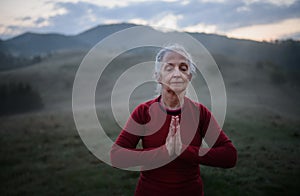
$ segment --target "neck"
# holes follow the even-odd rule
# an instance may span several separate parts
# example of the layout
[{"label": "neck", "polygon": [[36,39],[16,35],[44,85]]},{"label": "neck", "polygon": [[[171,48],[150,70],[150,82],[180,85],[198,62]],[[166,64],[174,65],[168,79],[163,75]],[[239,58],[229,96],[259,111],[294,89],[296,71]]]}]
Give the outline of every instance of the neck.
[{"label": "neck", "polygon": [[185,93],[183,92],[179,94],[177,94],[173,91],[169,90],[162,90],[161,102],[166,108],[171,109],[177,109],[181,107],[183,105],[184,101],[184,97]]}]

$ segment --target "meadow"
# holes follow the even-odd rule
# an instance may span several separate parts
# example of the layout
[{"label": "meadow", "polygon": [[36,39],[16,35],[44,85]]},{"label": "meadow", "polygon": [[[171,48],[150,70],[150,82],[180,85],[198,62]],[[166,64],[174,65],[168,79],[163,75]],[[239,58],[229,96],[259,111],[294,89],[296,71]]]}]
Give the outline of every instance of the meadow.
[{"label": "meadow", "polygon": [[[5,83],[11,81],[27,83],[40,94],[44,106],[41,110],[0,116],[0,157],[1,195],[121,195],[128,196],[133,195],[136,183],[139,176],[138,172],[120,170],[107,165],[93,155],[86,147],[82,141],[76,129],[71,109],[72,87],[75,73],[85,53],[79,52],[55,54],[34,65],[18,69],[0,72],[0,83]],[[261,66],[226,59],[219,57],[217,61],[222,62],[220,67],[226,85],[228,105],[226,118],[223,128],[232,140],[238,151],[238,161],[236,167],[231,169],[224,169],[201,166],[201,173],[204,183],[204,191],[207,196],[230,195],[298,195],[300,168],[299,154],[300,154],[299,90],[297,86],[292,86],[289,82],[277,83],[271,77],[274,72]],[[108,135],[114,140],[120,131],[114,119],[105,118],[106,127],[113,128]],[[131,60],[139,58],[132,56],[126,56],[115,62],[116,64],[125,63],[131,65],[139,63]],[[96,100],[100,105],[108,96],[106,87],[112,84],[108,83],[103,91],[99,91]],[[200,94],[200,98],[205,101],[209,99],[206,89]],[[202,88],[201,78],[193,82],[197,87]],[[140,92],[149,94],[146,89],[136,91],[134,97]],[[110,117],[104,111],[100,111],[101,115]],[[138,101],[134,100],[130,103],[136,105]],[[116,73],[112,68],[111,73]]]},{"label": "meadow", "polygon": [[[1,130],[0,129],[1,146],[1,195],[125,195],[133,195],[136,182],[139,176],[138,172],[120,170],[107,165],[90,153],[81,140],[75,127],[71,113],[40,113],[36,112],[0,118]],[[234,143],[238,150],[238,162],[235,168],[224,170],[224,169],[201,166],[201,173],[204,183],[205,195],[298,195],[300,168],[299,160],[300,142],[299,122],[294,122],[275,116],[258,120],[258,115],[249,119],[228,117],[223,128]]]}]

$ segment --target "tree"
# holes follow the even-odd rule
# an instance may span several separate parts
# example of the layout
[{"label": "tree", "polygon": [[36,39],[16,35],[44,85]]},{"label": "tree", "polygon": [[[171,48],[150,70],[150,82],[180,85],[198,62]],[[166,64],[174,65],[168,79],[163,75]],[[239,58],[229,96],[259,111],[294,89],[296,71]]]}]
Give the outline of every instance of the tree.
[{"label": "tree", "polygon": [[36,110],[40,109],[43,107],[43,103],[39,93],[30,86],[29,84],[20,82],[18,83],[13,82],[9,83],[0,85],[0,115],[8,115]]}]

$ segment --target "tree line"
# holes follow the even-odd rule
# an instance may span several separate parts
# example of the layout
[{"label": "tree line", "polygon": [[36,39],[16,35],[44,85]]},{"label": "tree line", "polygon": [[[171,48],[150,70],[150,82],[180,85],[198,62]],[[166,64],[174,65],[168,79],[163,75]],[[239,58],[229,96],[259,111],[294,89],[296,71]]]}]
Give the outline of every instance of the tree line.
[{"label": "tree line", "polygon": [[16,68],[22,67],[34,64],[42,61],[42,57],[39,55],[38,55],[31,57],[16,57],[10,54],[5,53],[1,52],[0,53],[0,71],[13,69]]},{"label": "tree line", "polygon": [[43,105],[42,99],[38,91],[34,90],[28,83],[16,82],[12,82],[4,84],[0,84],[0,115],[8,115],[36,110],[40,109],[44,106]]}]

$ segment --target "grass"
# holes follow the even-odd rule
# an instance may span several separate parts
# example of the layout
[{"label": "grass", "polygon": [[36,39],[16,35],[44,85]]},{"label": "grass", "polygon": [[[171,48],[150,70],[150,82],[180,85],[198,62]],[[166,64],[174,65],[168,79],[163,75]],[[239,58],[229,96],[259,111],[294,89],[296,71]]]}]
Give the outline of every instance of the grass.
[{"label": "grass", "polygon": [[204,183],[206,195],[298,195],[297,188],[300,184],[298,178],[300,174],[300,161],[296,159],[298,158],[300,148],[298,130],[295,122],[289,122],[282,119],[275,122],[270,119],[266,118],[259,121],[255,118],[247,120],[228,119],[224,127],[230,137],[238,149],[239,159],[236,167],[232,169],[226,170],[208,167],[202,167],[202,175]]},{"label": "grass", "polygon": [[[75,128],[71,113],[39,113],[19,115],[1,118],[0,142],[1,186],[1,195],[123,195],[133,195],[139,172],[125,171],[113,168],[100,161],[89,152],[82,142]],[[293,195],[298,195],[300,168],[300,162],[297,158],[300,151],[300,135],[298,122],[292,122],[277,116],[270,116],[262,118],[255,116],[249,119],[234,117],[226,119],[224,128],[238,149],[239,158],[237,166],[232,169],[224,170],[224,169],[201,166],[201,170],[204,184],[205,195]]]}]

